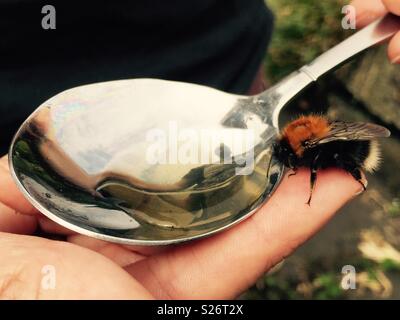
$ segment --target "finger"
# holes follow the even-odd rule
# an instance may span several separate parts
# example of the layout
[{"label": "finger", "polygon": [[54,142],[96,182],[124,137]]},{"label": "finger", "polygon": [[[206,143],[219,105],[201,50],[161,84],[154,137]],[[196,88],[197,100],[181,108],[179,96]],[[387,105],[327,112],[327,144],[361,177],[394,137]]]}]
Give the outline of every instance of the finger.
[{"label": "finger", "polygon": [[[400,32],[398,32],[391,40],[389,44],[388,51],[388,55],[389,59],[393,64],[398,63],[400,63]],[[389,11],[395,14],[400,16],[400,1],[398,0],[383,0],[383,3],[387,9]]]},{"label": "finger", "polygon": [[6,155],[0,158],[0,167],[1,167],[7,171],[9,172],[8,159],[8,155]]},{"label": "finger", "polygon": [[389,11],[395,14],[400,16],[400,1],[398,0],[382,0],[384,5],[387,9]]},{"label": "finger", "polygon": [[0,232],[6,232],[20,234],[31,234],[35,232],[37,225],[37,221],[36,217],[32,216],[26,215],[21,214],[13,209],[10,208],[1,203],[0,204]]},{"label": "finger", "polygon": [[117,263],[121,266],[127,266],[147,257],[156,254],[166,251],[171,248],[167,246],[132,246],[116,244],[92,238],[82,235],[76,235],[69,236],[67,240],[73,243],[87,248],[102,254]]},{"label": "finger", "polygon": [[68,241],[75,244],[89,249],[97,252],[103,255],[118,264],[119,266],[124,267],[134,263],[147,257],[137,252],[132,251],[120,245],[99,240],[82,235],[72,235],[68,237]]},{"label": "finger", "polygon": [[400,32],[398,32],[391,40],[388,47],[388,56],[391,63],[395,64],[399,64],[400,62]]},{"label": "finger", "polygon": [[359,29],[365,26],[380,17],[384,15],[387,11],[384,5],[383,5],[382,1],[378,0],[354,0],[349,4],[355,7],[356,11],[356,24]]},{"label": "finger", "polygon": [[131,251],[137,252],[146,257],[157,254],[167,251],[171,249],[171,246],[162,245],[160,246],[139,246],[127,245],[123,245],[123,247]]},{"label": "finger", "polygon": [[66,242],[54,241],[36,237],[0,233],[0,292],[0,299],[151,299],[149,292],[119,266],[101,255],[89,250]]},{"label": "finger", "polygon": [[252,284],[267,270],[291,253],[324,225],[343,204],[360,192],[360,185],[348,174],[339,170],[329,169],[318,173],[318,180],[310,207],[305,204],[309,195],[309,170],[299,170],[297,174],[289,178],[285,177],[279,187],[269,201],[255,214],[235,227],[215,236],[173,249],[164,253],[150,257],[128,267],[127,270],[137,279],[154,295],[159,298],[217,299],[234,298]]},{"label": "finger", "polygon": [[0,202],[13,209],[23,214],[32,215],[38,214],[38,212],[28,201],[22,194],[18,189],[13,180],[9,171],[7,161],[7,156],[1,157],[0,174]]},{"label": "finger", "polygon": [[60,225],[46,217],[42,215],[37,218],[39,225],[40,229],[46,233],[51,234],[55,234],[68,236],[72,235],[77,233],[64,227]]}]

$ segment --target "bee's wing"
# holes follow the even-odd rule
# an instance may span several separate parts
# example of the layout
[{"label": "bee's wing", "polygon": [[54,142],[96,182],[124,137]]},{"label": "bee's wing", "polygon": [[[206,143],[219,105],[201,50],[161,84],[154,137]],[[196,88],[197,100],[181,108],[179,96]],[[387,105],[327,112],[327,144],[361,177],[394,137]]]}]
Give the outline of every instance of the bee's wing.
[{"label": "bee's wing", "polygon": [[330,123],[330,129],[328,134],[324,137],[308,141],[308,147],[312,147],[318,144],[328,143],[328,142],[340,140],[369,140],[374,138],[385,137],[390,137],[390,131],[383,127],[375,124],[359,122],[350,122],[334,121]]}]

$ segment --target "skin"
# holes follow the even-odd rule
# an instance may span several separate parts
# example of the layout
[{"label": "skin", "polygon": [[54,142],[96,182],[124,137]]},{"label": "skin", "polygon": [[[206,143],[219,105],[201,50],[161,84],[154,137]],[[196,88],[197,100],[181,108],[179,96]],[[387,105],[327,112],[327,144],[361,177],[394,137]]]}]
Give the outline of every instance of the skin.
[{"label": "skin", "polygon": [[[400,16],[400,0],[355,0],[350,3],[356,8],[356,21],[357,27],[361,28],[388,12],[391,12],[395,14]],[[400,64],[400,31],[390,40],[388,47],[388,57],[390,61],[394,64]]]},{"label": "skin", "polygon": [[[228,230],[211,237],[181,245],[164,247],[129,247],[108,243],[73,233],[51,222],[33,208],[18,191],[8,171],[7,160],[4,156],[0,161],[0,272],[0,298],[27,299],[148,299],[156,298],[173,299],[229,299],[237,296],[251,285],[266,271],[278,263],[323,227],[340,207],[361,191],[358,183],[348,174],[343,171],[331,169],[320,172],[311,207],[305,204],[309,190],[309,172],[301,168],[295,176],[285,177],[271,199],[256,213],[247,220]],[[54,266],[56,273],[56,285],[54,289],[45,289],[41,286],[42,268],[47,265]],[[57,241],[31,235],[38,227],[44,232],[65,235],[65,241]]]},{"label": "skin", "polygon": [[[278,263],[311,237],[327,223],[339,208],[362,191],[358,182],[344,171],[333,169],[320,171],[311,206],[305,204],[309,194],[309,170],[302,169],[289,178],[287,174],[270,200],[256,213],[247,220],[228,230],[211,237],[182,245],[157,248],[151,247],[129,247],[108,243],[73,233],[53,223],[34,209],[17,189],[8,171],[7,159],[3,157],[0,162],[0,298],[5,299],[152,299],[156,298],[173,299],[227,299],[234,298],[254,283],[258,277]],[[356,7],[358,17],[357,22],[360,28],[389,10],[400,16],[400,0],[356,0],[351,3]],[[42,268],[47,265],[55,266],[56,284],[54,289],[44,289],[41,284],[43,277]],[[400,33],[396,33],[388,47],[388,57],[394,63],[400,63]],[[56,234],[63,237],[63,242],[32,235],[36,230],[48,234]]]}]

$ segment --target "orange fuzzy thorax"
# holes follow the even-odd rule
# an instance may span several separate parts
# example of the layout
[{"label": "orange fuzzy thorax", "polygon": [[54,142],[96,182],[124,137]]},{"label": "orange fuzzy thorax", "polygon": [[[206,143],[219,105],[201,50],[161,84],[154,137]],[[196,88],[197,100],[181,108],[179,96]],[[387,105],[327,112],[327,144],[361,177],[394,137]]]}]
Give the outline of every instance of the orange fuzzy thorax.
[{"label": "orange fuzzy thorax", "polygon": [[299,157],[303,156],[304,148],[302,145],[303,142],[312,139],[316,139],[324,137],[327,135],[330,129],[328,120],[321,116],[309,115],[311,116],[302,116],[294,121],[290,122],[282,131],[282,139],[286,139],[289,143],[292,149],[296,154]]}]

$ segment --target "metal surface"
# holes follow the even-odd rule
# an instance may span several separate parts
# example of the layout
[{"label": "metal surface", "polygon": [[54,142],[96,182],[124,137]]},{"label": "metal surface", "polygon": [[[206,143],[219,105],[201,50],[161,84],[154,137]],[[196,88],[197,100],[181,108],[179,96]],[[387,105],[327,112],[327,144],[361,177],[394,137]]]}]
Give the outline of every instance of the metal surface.
[{"label": "metal surface", "polygon": [[280,180],[284,169],[271,157],[271,146],[277,134],[279,112],[286,103],[317,78],[366,48],[391,37],[400,27],[400,18],[390,15],[372,24],[322,55],[313,62],[287,77],[270,89],[256,96],[250,97],[229,94],[203,86],[153,79],[137,79],[106,82],[83,86],[64,91],[45,102],[27,119],[16,134],[10,150],[10,168],[18,186],[36,208],[60,224],[77,232],[105,240],[127,244],[152,245],[169,244],[206,236],[222,230],[248,217],[270,196]]}]

